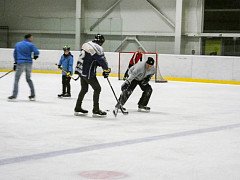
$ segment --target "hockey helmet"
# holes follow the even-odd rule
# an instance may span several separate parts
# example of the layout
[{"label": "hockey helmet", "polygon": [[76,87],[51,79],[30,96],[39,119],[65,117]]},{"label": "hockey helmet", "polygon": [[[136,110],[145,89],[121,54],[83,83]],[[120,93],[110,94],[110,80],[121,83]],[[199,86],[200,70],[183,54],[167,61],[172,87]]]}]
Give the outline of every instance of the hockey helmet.
[{"label": "hockey helmet", "polygon": [[105,39],[103,35],[99,34],[98,33],[95,37],[94,42],[95,42],[101,46],[105,41]]},{"label": "hockey helmet", "polygon": [[147,61],[145,62],[150,65],[154,65],[154,59],[152,57],[148,57]]},{"label": "hockey helmet", "polygon": [[66,45],[63,47],[64,52],[65,51],[70,51],[70,46]]}]

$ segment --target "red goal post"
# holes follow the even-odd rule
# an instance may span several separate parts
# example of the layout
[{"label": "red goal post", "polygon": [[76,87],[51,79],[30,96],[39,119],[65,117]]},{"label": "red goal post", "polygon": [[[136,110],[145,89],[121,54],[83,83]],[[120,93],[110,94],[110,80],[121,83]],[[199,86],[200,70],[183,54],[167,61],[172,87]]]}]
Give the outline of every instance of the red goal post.
[{"label": "red goal post", "polygon": [[[121,80],[122,80],[127,69],[129,64],[129,62],[134,53],[135,52],[119,52],[119,56],[118,73],[118,79]],[[158,55],[156,52],[142,52],[143,55],[142,60],[147,60],[148,57],[152,57],[155,61],[155,65],[156,71],[154,78],[155,82],[161,83],[168,82],[162,76],[160,72],[159,62]]]}]

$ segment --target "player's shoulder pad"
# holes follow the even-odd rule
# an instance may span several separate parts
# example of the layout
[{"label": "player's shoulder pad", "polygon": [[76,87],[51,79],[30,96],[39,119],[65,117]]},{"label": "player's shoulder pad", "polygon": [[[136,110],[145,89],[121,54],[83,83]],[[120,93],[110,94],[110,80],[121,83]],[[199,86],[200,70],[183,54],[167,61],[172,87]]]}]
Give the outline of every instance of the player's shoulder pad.
[{"label": "player's shoulder pad", "polygon": [[93,41],[89,41],[89,42],[83,44],[82,49],[87,52],[91,54],[92,55],[96,54],[101,55],[103,55],[104,54],[103,49],[100,45],[97,44],[92,42]]}]

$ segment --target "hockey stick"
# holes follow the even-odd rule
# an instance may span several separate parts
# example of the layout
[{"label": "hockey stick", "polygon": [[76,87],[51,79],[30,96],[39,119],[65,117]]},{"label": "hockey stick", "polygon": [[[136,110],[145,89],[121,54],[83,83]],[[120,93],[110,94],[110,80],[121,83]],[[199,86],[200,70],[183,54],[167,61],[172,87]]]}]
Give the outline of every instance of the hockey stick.
[{"label": "hockey stick", "polygon": [[[116,100],[118,104],[120,104],[120,109],[123,114],[126,115],[128,114],[128,112],[123,110],[121,105],[119,101],[117,98],[116,94],[108,78],[109,77],[106,78],[110,86]],[[115,118],[117,116],[114,112]]]},{"label": "hockey stick", "polygon": [[12,72],[15,70],[11,70],[9,71],[3,75],[1,77],[0,75],[0,79]]},{"label": "hockey stick", "polygon": [[[79,76],[76,78],[75,79],[72,75],[68,75],[70,78],[76,81],[81,77]],[[67,74],[67,70],[66,72],[62,67],[58,67],[59,69],[63,71],[63,72]],[[54,64],[57,66],[58,66],[58,64]]]}]

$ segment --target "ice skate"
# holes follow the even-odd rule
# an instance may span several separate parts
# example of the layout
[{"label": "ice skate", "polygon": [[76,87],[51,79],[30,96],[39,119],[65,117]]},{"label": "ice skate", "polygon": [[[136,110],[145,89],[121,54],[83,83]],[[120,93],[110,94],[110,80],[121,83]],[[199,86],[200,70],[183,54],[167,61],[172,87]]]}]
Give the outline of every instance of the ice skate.
[{"label": "ice skate", "polygon": [[126,110],[127,109],[122,106],[120,106],[120,109],[123,114],[126,115],[128,114],[128,111]]},{"label": "ice skate", "polygon": [[139,105],[138,107],[138,111],[141,112],[150,112],[150,107]]},{"label": "ice skate", "polygon": [[16,101],[16,97],[14,96],[9,96],[8,99],[8,101]]},{"label": "ice skate", "polygon": [[64,93],[60,94],[58,94],[58,97],[61,98],[64,96]]},{"label": "ice skate", "polygon": [[35,96],[29,96],[29,100],[32,101],[36,101]]},{"label": "ice skate", "polygon": [[88,114],[88,111],[81,108],[76,111],[74,113],[75,116],[84,116]]},{"label": "ice skate", "polygon": [[70,99],[71,95],[70,93],[67,93],[62,96],[64,97],[69,97]]},{"label": "ice skate", "polygon": [[92,113],[93,113],[92,117],[106,117],[107,115],[108,114],[104,111],[98,110],[93,110]]},{"label": "ice skate", "polygon": [[67,97],[71,97],[71,94],[67,93],[61,93],[63,94],[58,94],[59,99],[60,98]]},{"label": "ice skate", "polygon": [[119,108],[124,115],[128,114],[128,110],[127,112],[126,108],[124,108],[120,103],[116,103],[118,104],[116,105],[114,110],[113,111],[114,116],[116,117],[119,110]]}]

